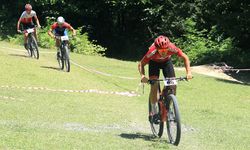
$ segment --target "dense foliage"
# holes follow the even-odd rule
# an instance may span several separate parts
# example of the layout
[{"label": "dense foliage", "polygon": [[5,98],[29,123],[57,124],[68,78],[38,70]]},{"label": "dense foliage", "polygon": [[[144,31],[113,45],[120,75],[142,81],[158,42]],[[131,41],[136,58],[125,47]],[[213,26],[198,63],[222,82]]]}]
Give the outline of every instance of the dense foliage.
[{"label": "dense foliage", "polygon": [[[70,48],[71,51],[74,52],[86,55],[99,55],[101,56],[105,54],[106,48],[103,47],[94,43],[97,43],[94,41],[90,41],[88,38],[88,34],[86,33],[82,33],[82,32],[81,28],[77,28],[79,29],[76,29],[77,33],[77,36],[73,37],[71,32],[69,32],[69,36],[70,40],[69,44]],[[40,47],[45,48],[56,49],[55,44],[55,39],[53,39],[48,35],[48,31],[50,28],[54,20],[54,18],[51,18],[47,17],[46,20],[45,26],[41,29],[38,28],[38,40],[39,38],[38,44]],[[23,35],[19,34],[18,34],[14,36],[7,36],[9,41],[16,44],[23,44]]]},{"label": "dense foliage", "polygon": [[[108,48],[106,52],[107,56],[125,59],[132,59],[139,60],[147,50],[147,47],[153,42],[153,38],[160,34],[167,35],[178,46],[184,50],[189,56],[193,64],[198,64],[223,61],[235,66],[249,67],[250,61],[249,31],[250,17],[250,5],[248,0],[154,0],[93,0],[89,1],[85,0],[78,1],[72,0],[30,0],[40,19],[43,25],[47,17],[55,17],[62,15],[76,28],[80,27],[82,33],[88,33],[91,39],[98,41],[98,44]],[[15,33],[17,20],[23,10],[23,7],[27,0],[12,1],[2,0],[0,16],[0,24],[2,35]]]}]

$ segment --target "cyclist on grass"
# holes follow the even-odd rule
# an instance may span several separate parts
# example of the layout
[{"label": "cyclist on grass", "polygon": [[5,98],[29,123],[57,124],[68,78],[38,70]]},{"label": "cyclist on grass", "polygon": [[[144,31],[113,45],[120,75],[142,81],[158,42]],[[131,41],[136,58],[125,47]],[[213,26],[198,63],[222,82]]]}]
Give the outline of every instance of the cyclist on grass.
[{"label": "cyclist on grass", "polygon": [[[155,39],[154,43],[150,46],[148,51],[144,57],[142,59],[138,65],[138,69],[141,76],[141,82],[144,83],[148,83],[148,79],[145,75],[145,70],[144,66],[148,64],[149,64],[149,79],[154,80],[154,79],[158,79],[160,74],[160,69],[164,70],[163,71],[163,74],[165,78],[170,78],[175,77],[175,73],[173,65],[171,59],[171,55],[177,54],[179,57],[183,58],[185,66],[186,72],[186,76],[188,80],[192,79],[192,75],[190,67],[190,62],[188,56],[182,52],[182,50],[177,47],[172,43],[171,43],[167,37],[163,36],[160,36]],[[151,84],[150,99],[152,111],[149,115],[149,117],[150,121],[151,120],[153,116],[153,120],[154,120],[158,118],[157,113],[158,115],[157,108],[157,100],[158,102],[157,96],[158,84],[153,84],[152,86]],[[176,86],[174,85],[169,88],[173,89],[174,93],[172,94],[176,94]]]},{"label": "cyclist on grass", "polygon": [[53,24],[48,32],[49,36],[55,39],[56,39],[57,55],[57,60],[60,56],[60,49],[59,51],[60,43],[60,39],[56,38],[56,36],[66,36],[68,35],[67,30],[71,30],[73,32],[73,36],[77,35],[76,34],[76,31],[71,25],[64,21],[66,20],[61,16],[57,18],[57,22],[56,22]]},{"label": "cyclist on grass", "polygon": [[[38,17],[37,16],[35,11],[33,9],[32,11],[32,6],[30,4],[26,4],[25,6],[25,10],[22,14],[18,21],[17,26],[17,31],[18,33],[22,33],[20,29],[20,24],[22,23],[24,30],[31,29],[29,28],[34,28],[34,33],[36,39],[37,41],[37,37],[35,26],[33,22],[33,18],[34,18],[39,29],[41,27],[39,21]],[[28,33],[24,33],[24,45],[25,49],[28,49],[27,42],[28,37]]]}]

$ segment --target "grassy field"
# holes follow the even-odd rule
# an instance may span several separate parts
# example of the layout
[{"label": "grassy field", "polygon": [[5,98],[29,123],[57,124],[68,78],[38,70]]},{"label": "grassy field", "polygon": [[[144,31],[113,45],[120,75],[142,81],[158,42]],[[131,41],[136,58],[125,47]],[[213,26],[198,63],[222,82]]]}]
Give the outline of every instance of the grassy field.
[{"label": "grassy field", "polygon": [[[94,149],[107,150],[111,149],[148,150],[154,149],[181,150],[250,150],[250,86],[227,81],[196,74],[194,74],[195,78],[190,82],[183,82],[179,84],[177,94],[181,115],[182,125],[182,136],[181,141],[178,147],[167,144],[166,132],[161,139],[152,137],[149,124],[147,120],[147,100],[149,88],[145,86],[145,95],[140,88],[137,92],[140,96],[135,96],[131,97],[124,95],[115,94],[115,92],[129,92],[138,90],[139,80],[137,70],[137,63],[92,56],[84,56],[76,54],[71,54],[72,61],[86,68],[84,69],[73,65],[70,73],[63,72],[57,69],[58,65],[55,58],[55,52],[52,50],[41,49],[41,58],[37,60],[26,57],[25,52],[21,51],[23,47],[11,45],[4,42],[0,42],[0,128],[0,149]],[[90,89],[107,92],[107,94],[97,93],[88,93]],[[137,78],[133,80],[123,79],[118,76]],[[94,73],[94,70],[110,74],[106,75]],[[184,72],[177,72],[178,75],[184,75]],[[85,93],[78,92],[85,89]]]}]

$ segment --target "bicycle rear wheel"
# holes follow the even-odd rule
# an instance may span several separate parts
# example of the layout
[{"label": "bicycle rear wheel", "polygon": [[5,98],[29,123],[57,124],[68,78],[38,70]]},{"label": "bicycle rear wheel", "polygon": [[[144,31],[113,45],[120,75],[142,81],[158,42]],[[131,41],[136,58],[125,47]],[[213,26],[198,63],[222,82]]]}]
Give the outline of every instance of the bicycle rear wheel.
[{"label": "bicycle rear wheel", "polygon": [[[163,133],[164,124],[165,123],[161,121],[161,118],[159,123],[158,121],[157,123],[155,122],[154,121],[153,117],[150,117],[149,115],[149,119],[151,130],[154,136],[159,137],[161,137]],[[160,115],[161,110],[160,107],[161,109],[160,104],[158,101],[157,109],[159,110],[156,110],[160,113],[158,114],[160,118]],[[149,113],[153,112],[152,111],[151,103],[149,99]]]},{"label": "bicycle rear wheel", "polygon": [[33,55],[32,43],[32,39],[31,35],[28,35],[28,44],[27,49],[28,47],[27,51],[29,56],[32,57]]},{"label": "bicycle rear wheel", "polygon": [[180,115],[177,100],[176,96],[172,94],[171,94],[167,96],[166,103],[166,107],[168,111],[166,126],[167,126],[167,130],[168,138],[170,143],[177,146],[179,144],[181,136],[181,126]]}]

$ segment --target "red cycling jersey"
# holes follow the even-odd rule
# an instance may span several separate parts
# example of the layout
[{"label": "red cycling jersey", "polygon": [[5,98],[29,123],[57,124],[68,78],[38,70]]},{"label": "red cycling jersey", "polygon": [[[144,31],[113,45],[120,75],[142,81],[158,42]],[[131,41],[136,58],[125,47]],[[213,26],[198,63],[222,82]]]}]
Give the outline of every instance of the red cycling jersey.
[{"label": "red cycling jersey", "polygon": [[172,43],[170,43],[167,49],[168,51],[166,56],[164,57],[159,54],[155,45],[153,44],[150,46],[148,51],[144,57],[142,58],[141,63],[146,64],[148,64],[150,60],[157,62],[164,62],[168,61],[171,57],[171,55],[176,54],[180,57],[183,53],[182,50],[177,47]]},{"label": "red cycling jersey", "polygon": [[66,22],[63,23],[61,27],[59,27],[59,24],[57,22],[55,23],[51,26],[52,31],[53,30],[58,28],[62,28],[67,29],[65,28],[70,29],[71,29],[71,25]]},{"label": "red cycling jersey", "polygon": [[32,10],[30,10],[32,11],[28,14],[25,10],[20,17],[22,23],[26,24],[34,22],[32,20],[33,17],[36,17],[36,12]]}]

